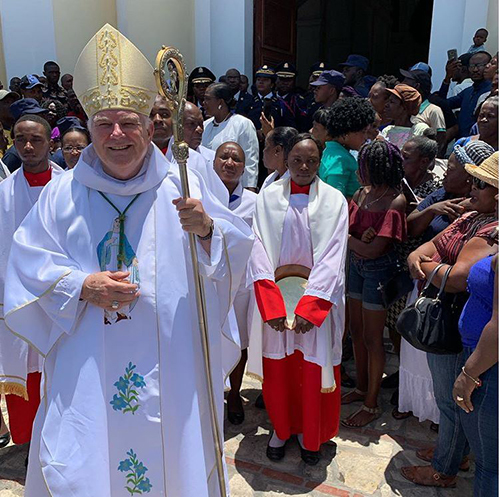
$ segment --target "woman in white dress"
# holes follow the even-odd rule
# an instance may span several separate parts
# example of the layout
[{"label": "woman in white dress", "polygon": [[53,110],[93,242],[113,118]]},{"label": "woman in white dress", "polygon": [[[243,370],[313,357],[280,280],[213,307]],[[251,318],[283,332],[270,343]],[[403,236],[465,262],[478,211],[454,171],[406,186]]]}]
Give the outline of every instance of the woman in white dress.
[{"label": "woman in white dress", "polygon": [[227,84],[221,83],[212,83],[205,92],[204,106],[209,119],[205,121],[202,139],[202,145],[214,151],[224,142],[234,142],[239,144],[245,153],[245,171],[242,178],[243,187],[256,189],[258,176],[259,146],[255,127],[249,119],[241,115],[231,113],[231,106],[233,98],[232,92]]}]

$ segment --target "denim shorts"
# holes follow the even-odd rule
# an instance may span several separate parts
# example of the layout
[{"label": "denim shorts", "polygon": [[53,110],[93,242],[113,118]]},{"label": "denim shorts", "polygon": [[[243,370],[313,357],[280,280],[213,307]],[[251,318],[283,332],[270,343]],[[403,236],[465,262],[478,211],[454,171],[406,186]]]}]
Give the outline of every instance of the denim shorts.
[{"label": "denim shorts", "polygon": [[381,285],[385,284],[394,274],[399,262],[399,259],[396,253],[393,251],[385,255],[375,259],[363,259],[351,252],[348,279],[348,294],[349,298],[362,301],[362,307],[368,310],[386,310],[382,296]]}]

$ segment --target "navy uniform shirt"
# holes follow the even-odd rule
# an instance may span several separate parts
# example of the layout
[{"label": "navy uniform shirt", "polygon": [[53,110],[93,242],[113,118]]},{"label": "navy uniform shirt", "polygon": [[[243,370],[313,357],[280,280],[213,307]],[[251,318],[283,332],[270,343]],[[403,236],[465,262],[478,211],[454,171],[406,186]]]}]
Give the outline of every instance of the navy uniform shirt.
[{"label": "navy uniform shirt", "polygon": [[278,96],[283,114],[282,126],[290,126],[295,128],[301,132],[309,131],[310,125],[308,128],[307,104],[306,99],[298,93],[293,91],[288,93],[282,97]]},{"label": "navy uniform shirt", "polygon": [[271,97],[265,96],[267,97],[261,98],[259,94],[253,98],[253,101],[249,108],[247,117],[253,122],[257,130],[261,129],[260,117],[264,109],[264,101],[269,102],[268,106],[270,116],[273,117],[275,127],[283,126],[283,113],[281,105],[278,98],[274,93]]}]

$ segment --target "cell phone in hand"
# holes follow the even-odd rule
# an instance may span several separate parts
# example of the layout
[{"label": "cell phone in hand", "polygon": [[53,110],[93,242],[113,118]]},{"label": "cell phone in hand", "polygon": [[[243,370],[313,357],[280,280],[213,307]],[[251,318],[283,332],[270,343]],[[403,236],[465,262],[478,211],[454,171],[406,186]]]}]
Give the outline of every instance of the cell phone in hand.
[{"label": "cell phone in hand", "polygon": [[451,49],[447,51],[448,61],[453,61],[458,59],[458,54],[457,49]]},{"label": "cell phone in hand", "polygon": [[271,118],[272,103],[271,99],[264,99],[263,110],[266,119],[270,120]]}]

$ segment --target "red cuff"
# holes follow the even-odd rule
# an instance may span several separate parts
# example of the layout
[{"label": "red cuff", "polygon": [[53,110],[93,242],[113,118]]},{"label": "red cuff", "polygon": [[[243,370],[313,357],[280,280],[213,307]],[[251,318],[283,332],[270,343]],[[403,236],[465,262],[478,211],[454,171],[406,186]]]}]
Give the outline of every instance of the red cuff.
[{"label": "red cuff", "polygon": [[273,281],[263,279],[265,280],[259,280],[254,283],[255,294],[258,307],[262,318],[265,323],[272,319],[281,318],[286,317],[286,310],[283,298],[278,286]]},{"label": "red cuff", "polygon": [[307,320],[312,323],[317,327],[321,326],[332,306],[332,303],[318,297],[308,295],[302,297],[299,301],[295,310],[295,314]]}]

